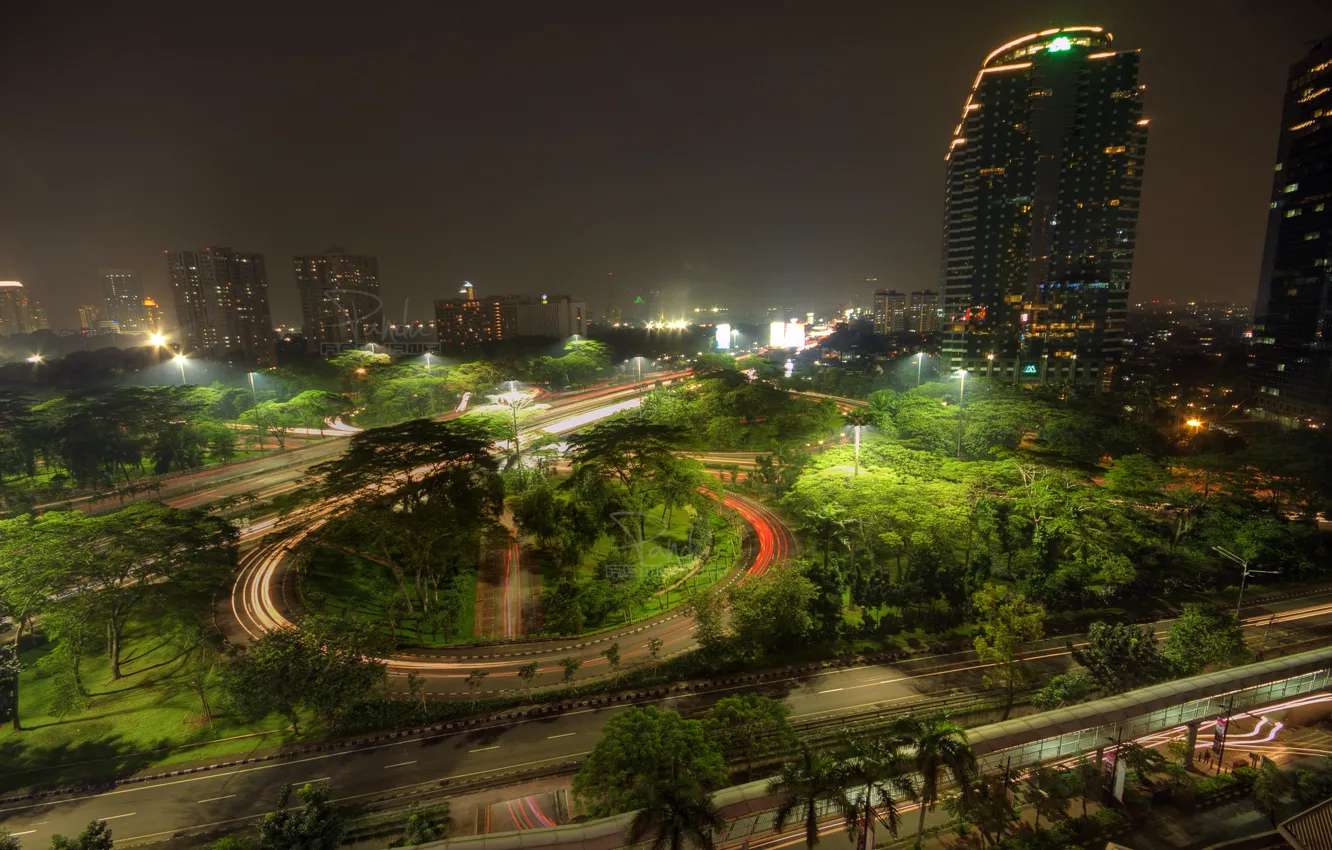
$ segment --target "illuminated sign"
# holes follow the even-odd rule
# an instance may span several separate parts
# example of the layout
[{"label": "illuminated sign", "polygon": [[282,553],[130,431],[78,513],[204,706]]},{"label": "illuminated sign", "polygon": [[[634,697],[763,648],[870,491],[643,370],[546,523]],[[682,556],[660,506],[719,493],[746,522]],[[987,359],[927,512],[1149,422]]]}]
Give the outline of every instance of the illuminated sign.
[{"label": "illuminated sign", "polygon": [[783,347],[785,343],[785,331],[786,323],[778,321],[770,323],[770,339],[769,346],[778,348]]},{"label": "illuminated sign", "polygon": [[1022,374],[1027,375],[1038,375],[1038,366],[1034,363],[1023,364],[1022,370]]},{"label": "illuminated sign", "polygon": [[716,348],[719,350],[728,350],[731,346],[732,331],[730,324],[721,324],[716,327],[715,336]]},{"label": "illuminated sign", "polygon": [[1053,40],[1047,48],[1049,52],[1059,52],[1071,50],[1072,44],[1069,38],[1061,36]]}]

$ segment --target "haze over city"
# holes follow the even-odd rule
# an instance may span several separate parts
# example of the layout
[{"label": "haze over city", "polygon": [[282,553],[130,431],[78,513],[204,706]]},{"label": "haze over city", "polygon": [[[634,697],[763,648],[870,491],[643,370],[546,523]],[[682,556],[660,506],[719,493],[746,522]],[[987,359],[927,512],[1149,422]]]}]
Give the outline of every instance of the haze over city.
[{"label": "haze over city", "polygon": [[452,295],[466,278],[486,292],[572,291],[599,312],[626,292],[675,284],[737,301],[868,298],[866,277],[901,290],[937,287],[944,151],[977,66],[994,45],[1054,23],[1094,22],[1114,31],[1116,43],[1141,48],[1146,112],[1153,121],[1133,297],[1252,301],[1258,276],[1283,76],[1312,36],[1332,28],[1332,14],[1317,0],[1197,2],[1037,3],[1014,7],[964,0],[949,5],[848,3],[825,15],[799,3],[437,5],[321,4],[317,13],[286,5],[240,3],[219,9],[163,3],[45,5],[9,3],[0,12],[0,195],[0,278],[22,279],[59,327],[76,327],[75,306],[99,298],[98,268],[136,268],[150,296],[169,304],[163,249],[226,244],[268,256],[274,321],[298,324],[300,313],[286,258],[338,246],[379,257],[386,300],[424,320],[431,299]]}]

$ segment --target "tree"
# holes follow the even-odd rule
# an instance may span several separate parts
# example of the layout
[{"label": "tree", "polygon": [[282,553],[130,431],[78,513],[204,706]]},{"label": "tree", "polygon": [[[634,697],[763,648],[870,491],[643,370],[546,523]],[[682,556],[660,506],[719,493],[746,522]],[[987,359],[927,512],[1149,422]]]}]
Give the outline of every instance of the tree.
[{"label": "tree", "polygon": [[724,698],[714,705],[705,716],[703,722],[708,732],[728,754],[737,753],[746,763],[747,779],[752,778],[753,761],[788,750],[796,744],[796,733],[789,721],[790,709],[778,701],[756,694],[745,694]]},{"label": "tree", "polygon": [[582,666],[582,660],[572,657],[567,657],[560,660],[560,664],[563,670],[562,683],[567,685],[571,683],[577,670]]},{"label": "tree", "polygon": [[988,774],[980,777],[972,789],[970,795],[958,795],[945,801],[945,808],[951,813],[961,818],[964,826],[974,826],[980,833],[984,842],[990,847],[997,847],[1004,838],[1007,829],[1018,821],[1018,812],[1013,804],[1009,785],[1004,774]]},{"label": "tree", "polygon": [[291,792],[291,785],[284,785],[280,788],[276,810],[264,815],[258,825],[260,850],[337,850],[341,845],[348,827],[345,816],[331,801],[332,791],[327,783],[315,785],[307,784],[296,792],[302,803],[299,808],[288,808]]},{"label": "tree", "polygon": [[1282,801],[1292,788],[1291,776],[1283,772],[1274,762],[1266,761],[1259,770],[1252,789],[1255,807],[1270,818],[1275,826],[1277,820],[1276,816]]},{"label": "tree", "polygon": [[15,732],[21,729],[18,699],[19,689],[19,677],[23,668],[15,645],[0,646],[0,723],[11,721]]},{"label": "tree", "polygon": [[654,637],[648,641],[648,657],[654,674],[656,673],[659,665],[661,652],[664,642],[659,638]]},{"label": "tree", "polygon": [[710,794],[690,778],[677,778],[673,766],[670,779],[666,783],[646,782],[642,791],[644,804],[635,814],[626,833],[626,841],[631,847],[652,834],[651,850],[684,850],[686,842],[699,850],[715,850],[715,836],[723,829],[724,821]]},{"label": "tree", "polygon": [[476,699],[476,691],[489,674],[488,671],[478,670],[472,670],[464,680],[474,703]]},{"label": "tree", "polygon": [[893,725],[893,732],[902,737],[910,754],[913,769],[920,777],[919,794],[920,810],[915,846],[921,847],[926,811],[934,808],[939,798],[940,780],[945,774],[967,794],[977,772],[976,759],[968,742],[966,730],[959,723],[937,716],[919,718],[907,717]]},{"label": "tree", "polygon": [[816,755],[807,744],[802,743],[798,760],[784,764],[779,775],[769,782],[768,795],[781,795],[782,799],[774,813],[773,829],[780,834],[787,823],[798,813],[803,821],[805,844],[812,849],[820,840],[818,821],[820,803],[829,802],[835,810],[844,811],[850,807],[841,775],[834,760],[827,755]]},{"label": "tree", "polygon": [[803,642],[813,628],[811,606],[819,591],[798,565],[790,562],[776,565],[759,581],[749,581],[733,585],[726,594],[731,606],[731,624],[736,643],[741,650],[756,655],[779,652],[796,646]]},{"label": "tree", "polygon": [[1069,802],[1075,793],[1066,772],[1046,766],[1038,766],[1029,773],[1023,783],[1022,790],[1024,801],[1033,806],[1036,814],[1036,828],[1040,828],[1040,819],[1043,815],[1051,823],[1066,819]]},{"label": "tree", "polygon": [[525,690],[530,690],[531,684],[538,672],[539,666],[539,662],[533,661],[518,668],[517,675],[522,681]]},{"label": "tree", "polygon": [[1075,647],[1070,641],[1068,645],[1074,659],[1086,669],[1101,688],[1112,694],[1148,685],[1160,679],[1165,671],[1165,663],[1151,628],[1121,622],[1109,623],[1099,621],[1090,625],[1085,646]]},{"label": "tree", "polygon": [[14,836],[7,834],[0,834],[0,850],[21,850],[21,846],[19,840]]},{"label": "tree", "polygon": [[897,797],[916,800],[917,790],[912,781],[910,758],[903,750],[905,741],[891,735],[874,739],[861,736],[846,736],[837,752],[838,770],[844,782],[860,792],[851,796],[850,803],[843,811],[845,825],[849,836],[858,844],[872,836],[875,818],[885,823],[895,839],[901,820]]},{"label": "tree", "polygon": [[1098,797],[1102,794],[1105,780],[1101,766],[1098,762],[1084,755],[1077,760],[1070,770],[1071,777],[1070,784],[1081,801],[1082,816],[1087,817],[1087,804],[1090,798]]},{"label": "tree", "polygon": [[51,850],[112,850],[113,844],[112,831],[104,820],[92,820],[78,836],[72,839],[66,837],[60,834],[53,835],[50,843]]},{"label": "tree", "polygon": [[618,680],[621,661],[620,647],[618,642],[614,642],[608,647],[600,653],[606,660],[610,668],[612,675],[617,682]]},{"label": "tree", "polygon": [[1028,673],[1022,665],[1022,647],[1024,643],[1040,640],[1044,635],[1045,608],[1037,604],[1029,602],[1022,593],[1006,590],[1000,586],[988,584],[973,596],[973,604],[983,632],[974,638],[976,653],[982,662],[993,665],[993,670],[985,676],[988,685],[1004,687],[1006,694],[1005,710],[1002,719],[1007,721],[1012,709],[1016,688],[1027,681]]},{"label": "tree", "polygon": [[717,655],[724,649],[727,639],[723,624],[724,610],[721,598],[716,594],[697,589],[692,591],[685,597],[684,608],[695,620],[696,626],[694,637],[703,653]]},{"label": "tree", "polygon": [[685,720],[676,712],[660,710],[653,706],[635,706],[609,720],[603,729],[603,736],[574,777],[573,792],[593,817],[603,817],[640,808],[647,804],[647,788],[669,784],[673,773],[680,781],[691,780],[703,791],[708,792],[726,785],[727,774],[724,756],[699,721]]},{"label": "tree", "polygon": [[1181,617],[1172,625],[1162,652],[1180,676],[1195,675],[1211,665],[1233,663],[1247,656],[1242,634],[1232,613],[1196,603],[1186,603],[1182,608]]},{"label": "tree", "polygon": [[270,713],[281,713],[298,732],[301,709],[315,710],[332,728],[349,708],[387,684],[386,664],[375,659],[382,647],[378,633],[372,625],[344,622],[316,614],[304,618],[300,629],[283,628],[266,632],[243,650],[233,655],[222,668],[221,683],[226,700],[240,715],[258,718]]}]

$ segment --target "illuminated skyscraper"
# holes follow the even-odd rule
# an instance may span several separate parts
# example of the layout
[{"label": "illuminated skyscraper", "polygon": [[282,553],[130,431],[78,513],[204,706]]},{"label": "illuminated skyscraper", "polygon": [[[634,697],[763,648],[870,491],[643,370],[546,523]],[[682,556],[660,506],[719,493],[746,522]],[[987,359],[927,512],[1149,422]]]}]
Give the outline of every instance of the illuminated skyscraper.
[{"label": "illuminated skyscraper", "polygon": [[0,281],[0,336],[29,333],[35,329],[32,324],[26,290],[20,281]]},{"label": "illuminated skyscraper", "polygon": [[184,251],[168,254],[168,267],[181,337],[182,353],[190,356],[257,366],[269,366],[274,362],[274,335],[267,294],[267,280],[263,255],[236,252],[226,247],[209,247],[194,251]]},{"label": "illuminated skyscraper", "polygon": [[321,255],[296,257],[294,263],[303,316],[303,333],[311,350],[330,352],[346,346],[380,341],[383,333],[376,333],[385,323],[380,295],[377,257],[347,254],[341,248],[333,248]]},{"label": "illuminated skyscraper", "polygon": [[987,56],[967,99],[948,151],[942,280],[944,355],[951,369],[989,367],[988,355],[995,355],[994,375],[1012,380],[1100,380],[1120,352],[1134,252],[1147,132],[1138,77],[1139,52],[1113,48],[1111,34],[1098,27],[1076,26],[1030,34],[1003,45]]},{"label": "illuminated skyscraper", "polygon": [[1265,412],[1290,424],[1311,421],[1324,424],[1332,414],[1332,38],[1331,34],[1314,45],[1307,57],[1292,66],[1285,96],[1262,271],[1253,327],[1253,358],[1248,362],[1254,398]]},{"label": "illuminated skyscraper", "polygon": [[103,290],[105,307],[103,319],[117,322],[121,332],[137,332],[147,330],[147,316],[143,308],[144,294],[142,285],[137,271],[132,269],[107,269],[99,272]]},{"label": "illuminated skyscraper", "polygon": [[101,318],[101,309],[93,305],[85,305],[78,308],[78,312],[80,324],[80,328],[86,331],[96,329]]}]

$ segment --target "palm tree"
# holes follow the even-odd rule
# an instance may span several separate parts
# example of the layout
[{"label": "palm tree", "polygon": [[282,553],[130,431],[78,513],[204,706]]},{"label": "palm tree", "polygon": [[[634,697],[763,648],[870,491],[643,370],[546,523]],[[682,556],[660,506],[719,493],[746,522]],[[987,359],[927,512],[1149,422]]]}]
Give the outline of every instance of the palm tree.
[{"label": "palm tree", "polygon": [[670,779],[663,783],[647,782],[643,789],[647,804],[634,815],[627,832],[626,842],[630,845],[636,844],[650,834],[654,835],[650,850],[684,850],[687,843],[700,850],[715,850],[715,836],[724,827],[724,821],[710,795],[691,779],[679,779],[673,762]]},{"label": "palm tree", "polygon": [[920,811],[915,846],[921,847],[926,811],[934,808],[939,798],[941,776],[946,772],[964,795],[969,795],[977,769],[975,756],[968,742],[966,729],[954,721],[938,716],[920,718],[908,717],[895,724],[894,731],[903,738],[911,749],[912,768],[920,775],[919,795]]},{"label": "palm tree", "polygon": [[847,832],[857,844],[867,840],[875,817],[882,821],[895,838],[901,821],[896,795],[908,799],[916,799],[916,790],[912,782],[912,768],[910,758],[903,753],[904,740],[891,734],[878,739],[848,738],[837,753],[838,771],[844,784],[858,791],[842,805]]},{"label": "palm tree", "polygon": [[836,763],[830,757],[814,754],[807,744],[801,744],[800,760],[783,764],[780,775],[769,782],[768,793],[785,795],[774,816],[774,829],[779,833],[798,811],[802,813],[805,826],[805,844],[810,848],[819,843],[818,810],[821,802],[829,800],[838,811],[845,811],[849,803]]}]

